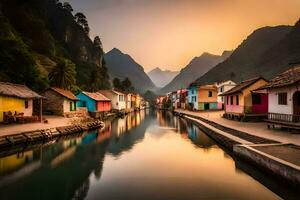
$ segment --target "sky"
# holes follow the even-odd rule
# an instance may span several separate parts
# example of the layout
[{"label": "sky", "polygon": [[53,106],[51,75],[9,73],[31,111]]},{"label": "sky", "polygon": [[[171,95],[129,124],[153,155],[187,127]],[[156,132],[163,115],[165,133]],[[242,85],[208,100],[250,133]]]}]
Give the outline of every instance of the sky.
[{"label": "sky", "polygon": [[92,38],[97,35],[101,37],[105,52],[107,52],[115,47],[132,57],[148,71],[156,67],[172,70],[179,70],[188,64],[192,58],[199,56],[204,52],[220,55],[225,50],[233,50],[250,34],[255,30],[265,26],[288,25],[294,25],[300,17],[300,0],[69,0],[75,11],[73,12],[83,12],[87,17],[91,30],[90,35]]}]

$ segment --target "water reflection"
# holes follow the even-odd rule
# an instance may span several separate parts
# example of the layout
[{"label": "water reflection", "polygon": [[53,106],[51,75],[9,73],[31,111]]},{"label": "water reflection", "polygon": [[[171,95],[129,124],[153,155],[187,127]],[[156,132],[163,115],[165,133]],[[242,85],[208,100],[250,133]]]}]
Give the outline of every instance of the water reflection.
[{"label": "water reflection", "polygon": [[221,149],[196,126],[183,119],[175,117],[169,112],[158,112],[146,110],[128,116],[124,118],[105,122],[105,128],[91,132],[80,137],[57,141],[52,144],[41,145],[31,150],[5,156],[0,159],[0,199],[117,199],[184,199],[207,198],[247,199],[251,193],[255,199],[274,199],[279,197],[242,172],[237,173],[234,160]]}]

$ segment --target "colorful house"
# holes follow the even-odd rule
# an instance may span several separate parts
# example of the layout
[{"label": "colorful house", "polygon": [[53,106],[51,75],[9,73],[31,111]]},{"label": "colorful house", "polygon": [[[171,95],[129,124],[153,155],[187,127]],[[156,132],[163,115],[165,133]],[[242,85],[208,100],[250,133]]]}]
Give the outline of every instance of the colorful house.
[{"label": "colorful house", "polygon": [[203,85],[198,87],[198,110],[214,110],[218,109],[217,96],[217,87],[214,85]]},{"label": "colorful house", "polygon": [[257,77],[252,79],[246,80],[242,82],[230,90],[226,92],[221,95],[225,98],[225,117],[230,118],[236,118],[240,120],[247,115],[250,117],[250,114],[266,114],[268,109],[268,94],[264,93],[255,92],[253,91],[267,84],[268,81],[261,77]]},{"label": "colorful house", "polygon": [[114,110],[121,111],[125,111],[126,107],[125,94],[121,92],[114,89],[112,90],[103,90],[97,91],[102,94],[111,100],[111,109]]},{"label": "colorful house", "polygon": [[125,93],[125,102],[126,108],[125,109],[127,113],[128,111],[128,113],[133,111],[134,109],[134,107],[132,107],[132,93]]},{"label": "colorful house", "polygon": [[191,84],[189,88],[188,89],[188,100],[189,108],[192,110],[198,110],[198,86]]},{"label": "colorful house", "polygon": [[15,84],[4,82],[0,82],[0,122],[15,121],[18,119],[22,120],[25,118],[32,121],[42,120],[42,101],[43,97],[28,88],[24,85]]},{"label": "colorful house", "polygon": [[111,110],[111,100],[99,92],[92,93],[88,92],[82,92],[78,94],[77,97],[80,100],[78,101],[77,102],[77,107],[86,107],[89,112],[107,112]]},{"label": "colorful house", "polygon": [[46,99],[43,104],[43,110],[49,112],[50,112],[56,115],[60,115],[65,116],[72,112],[76,112],[76,103],[79,99],[70,91],[59,88],[52,87],[52,88],[47,89],[43,94],[43,96],[47,98]]},{"label": "colorful house", "polygon": [[187,100],[188,90],[186,89],[179,89],[181,90],[177,90],[177,96],[175,104],[175,108],[177,108],[186,109],[187,105]]},{"label": "colorful house", "polygon": [[136,99],[135,110],[139,110],[141,107],[141,96],[138,94],[136,94]]},{"label": "colorful house", "polygon": [[268,83],[257,90],[257,91],[266,90],[268,94],[268,123],[274,125],[278,125],[283,127],[294,128],[300,128],[300,90],[299,86],[300,76],[300,63],[298,65],[280,74],[274,78]]},{"label": "colorful house", "polygon": [[225,101],[224,96],[220,96],[224,93],[228,91],[237,85],[236,84],[236,83],[231,80],[226,80],[228,81],[225,81],[217,83],[216,84],[218,92],[218,96],[217,100],[218,104],[218,109],[224,109],[224,103]]}]

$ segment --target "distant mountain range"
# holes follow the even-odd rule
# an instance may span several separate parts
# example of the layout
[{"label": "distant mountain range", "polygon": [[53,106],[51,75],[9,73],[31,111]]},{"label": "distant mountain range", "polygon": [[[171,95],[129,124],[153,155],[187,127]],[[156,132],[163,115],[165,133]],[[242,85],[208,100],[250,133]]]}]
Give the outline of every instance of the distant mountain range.
[{"label": "distant mountain range", "polygon": [[203,53],[201,56],[193,58],[191,62],[185,67],[181,70],[179,74],[168,84],[163,88],[160,91],[160,93],[164,93],[168,92],[182,88],[186,88],[189,84],[207,72],[212,68],[229,57],[230,56],[232,52],[230,51],[224,51],[222,55],[215,55],[208,53]]},{"label": "distant mountain range", "polygon": [[161,88],[168,84],[175,76],[179,74],[179,72],[178,71],[162,70],[158,67],[156,67],[156,68],[147,73],[150,78],[157,87]]},{"label": "distant mountain range", "polygon": [[131,80],[132,83],[136,90],[142,93],[143,93],[147,90],[156,90],[156,86],[154,84],[148,76],[144,71],[144,68],[140,65],[130,56],[126,54],[125,54],[118,49],[116,47],[104,55],[104,59],[105,59],[109,74],[111,78],[112,79],[117,77],[118,78],[123,79],[127,77]]},{"label": "distant mountain range", "polygon": [[291,62],[300,61],[300,23],[298,22],[294,27],[288,26],[264,27],[255,31],[244,40],[227,60],[217,65],[205,74],[196,80],[196,83],[201,84],[207,84],[224,80],[231,79],[237,82],[257,76],[262,76],[269,79],[291,67],[289,64]]}]

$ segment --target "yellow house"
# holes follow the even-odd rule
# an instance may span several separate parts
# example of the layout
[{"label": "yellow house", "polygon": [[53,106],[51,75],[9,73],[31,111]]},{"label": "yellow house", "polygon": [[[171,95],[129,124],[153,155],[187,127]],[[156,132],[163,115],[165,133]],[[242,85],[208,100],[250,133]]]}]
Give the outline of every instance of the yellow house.
[{"label": "yellow house", "polygon": [[[32,116],[34,111],[34,100],[36,99],[40,99],[40,101],[43,97],[31,90],[27,87],[24,85],[15,84],[4,82],[0,82],[0,122],[4,122],[5,116],[19,114],[23,116]],[[40,108],[37,114],[41,116],[41,108]]]},{"label": "yellow house", "polygon": [[267,84],[269,82],[268,81],[261,77],[257,77],[252,79],[246,80],[242,82],[235,87],[221,95],[225,97],[225,113],[229,115],[236,115],[236,116],[248,114],[259,114],[266,113],[268,108],[267,94],[263,94],[255,93],[253,91]]},{"label": "yellow house", "polygon": [[202,85],[204,86],[199,86],[198,91],[198,110],[213,110],[218,109],[217,102],[217,87],[214,85]]}]

